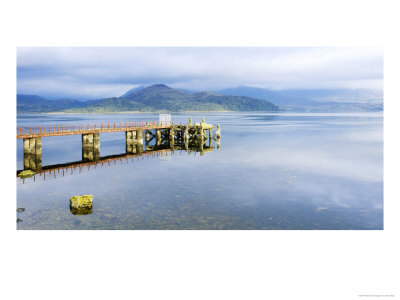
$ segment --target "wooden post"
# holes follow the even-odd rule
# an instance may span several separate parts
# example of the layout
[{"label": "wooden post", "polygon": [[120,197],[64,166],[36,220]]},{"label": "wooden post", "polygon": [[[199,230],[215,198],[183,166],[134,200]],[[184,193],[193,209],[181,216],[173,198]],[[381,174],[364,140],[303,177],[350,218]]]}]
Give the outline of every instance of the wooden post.
[{"label": "wooden post", "polygon": [[161,143],[161,131],[160,129],[156,129],[156,144],[158,147]]},{"label": "wooden post", "polygon": [[174,127],[171,127],[169,130],[169,140],[170,148],[173,148],[175,143],[175,131]]}]

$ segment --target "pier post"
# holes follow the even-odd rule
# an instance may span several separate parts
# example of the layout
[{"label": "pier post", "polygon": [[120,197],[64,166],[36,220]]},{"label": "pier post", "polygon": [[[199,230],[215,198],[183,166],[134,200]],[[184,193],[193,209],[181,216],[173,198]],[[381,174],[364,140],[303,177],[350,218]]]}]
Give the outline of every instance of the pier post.
[{"label": "pier post", "polygon": [[138,129],[137,132],[137,140],[138,144],[141,148],[142,150],[143,146],[143,131],[142,129]]},{"label": "pier post", "polygon": [[149,130],[145,130],[145,143],[148,144],[150,140],[150,135]]},{"label": "pier post", "polygon": [[203,152],[204,146],[204,130],[201,128],[199,128],[199,138],[200,146],[199,144],[200,148],[200,151]]},{"label": "pier post", "polygon": [[184,139],[185,143],[188,143],[189,141],[189,126],[185,126],[184,133]]},{"label": "pier post", "polygon": [[24,156],[24,169],[30,169],[36,171],[40,171],[42,168],[42,157],[41,137],[36,137],[38,138],[24,138],[23,140]]},{"label": "pier post", "polygon": [[161,145],[161,131],[160,129],[156,129],[156,145],[159,146]]},{"label": "pier post", "polygon": [[100,156],[100,134],[98,133],[89,133],[87,134],[82,134],[82,160],[85,161],[95,161],[99,160]]},{"label": "pier post", "polygon": [[141,153],[143,148],[143,132],[141,129],[137,129],[139,130],[126,131],[126,153],[128,154],[132,154]]},{"label": "pier post", "polygon": [[169,131],[169,142],[170,148],[173,148],[175,143],[175,131],[174,127],[171,127]]}]

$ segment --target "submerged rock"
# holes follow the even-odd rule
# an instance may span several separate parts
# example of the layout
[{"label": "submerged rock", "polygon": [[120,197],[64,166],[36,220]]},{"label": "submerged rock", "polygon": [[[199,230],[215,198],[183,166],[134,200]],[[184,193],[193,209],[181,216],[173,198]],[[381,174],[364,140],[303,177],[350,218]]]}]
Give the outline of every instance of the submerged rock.
[{"label": "submerged rock", "polygon": [[16,218],[16,221],[17,223],[22,221],[22,219],[18,218]]},{"label": "submerged rock", "polygon": [[25,211],[25,208],[17,208],[16,212],[17,210],[17,212],[21,212]]},{"label": "submerged rock", "polygon": [[18,177],[22,178],[26,178],[31,177],[36,174],[35,173],[35,172],[31,170],[25,170],[21,172],[18,175]]},{"label": "submerged rock", "polygon": [[79,196],[75,196],[71,197],[70,202],[70,210],[72,214],[77,215],[82,215],[91,214],[93,211],[92,205],[93,199],[93,195],[77,195]]}]

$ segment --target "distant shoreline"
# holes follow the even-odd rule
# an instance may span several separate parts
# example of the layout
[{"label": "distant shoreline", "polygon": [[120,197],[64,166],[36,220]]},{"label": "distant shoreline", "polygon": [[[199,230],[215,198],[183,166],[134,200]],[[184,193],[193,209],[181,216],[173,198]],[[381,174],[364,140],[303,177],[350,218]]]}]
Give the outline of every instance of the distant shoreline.
[{"label": "distant shoreline", "polygon": [[164,114],[166,113],[172,114],[199,113],[226,113],[247,112],[281,112],[284,110],[274,111],[230,111],[223,110],[219,111],[181,111],[177,112],[169,111],[156,111],[150,112],[132,111],[110,112],[63,112],[65,111],[59,112],[28,112],[18,113],[21,114],[32,114],[36,113],[45,114],[51,114],[49,115],[56,114]]}]

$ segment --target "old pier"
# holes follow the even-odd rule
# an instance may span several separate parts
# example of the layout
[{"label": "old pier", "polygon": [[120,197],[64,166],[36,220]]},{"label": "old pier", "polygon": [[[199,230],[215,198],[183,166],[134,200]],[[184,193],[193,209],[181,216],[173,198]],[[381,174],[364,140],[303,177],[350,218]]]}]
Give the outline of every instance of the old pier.
[{"label": "old pier", "polygon": [[[213,125],[206,123],[204,117],[200,123],[192,123],[191,118],[187,124],[175,124],[169,121],[160,121],[111,124],[89,125],[85,126],[81,125],[77,125],[40,127],[20,127],[17,135],[17,139],[23,139],[24,159],[24,170],[32,170],[37,172],[42,170],[42,137],[46,137],[70,135],[82,135],[82,162],[96,162],[101,160],[100,153],[100,134],[112,132],[125,132],[126,150],[126,154],[141,154],[145,151],[153,151],[163,148],[167,148],[171,150],[198,150],[202,155],[211,148],[211,138],[216,141],[219,148],[220,130],[218,125],[216,133],[212,136]],[[154,138],[155,140],[155,145],[149,145]],[[143,147],[143,135],[145,142],[145,147]],[[205,145],[208,139],[209,145]]]}]

